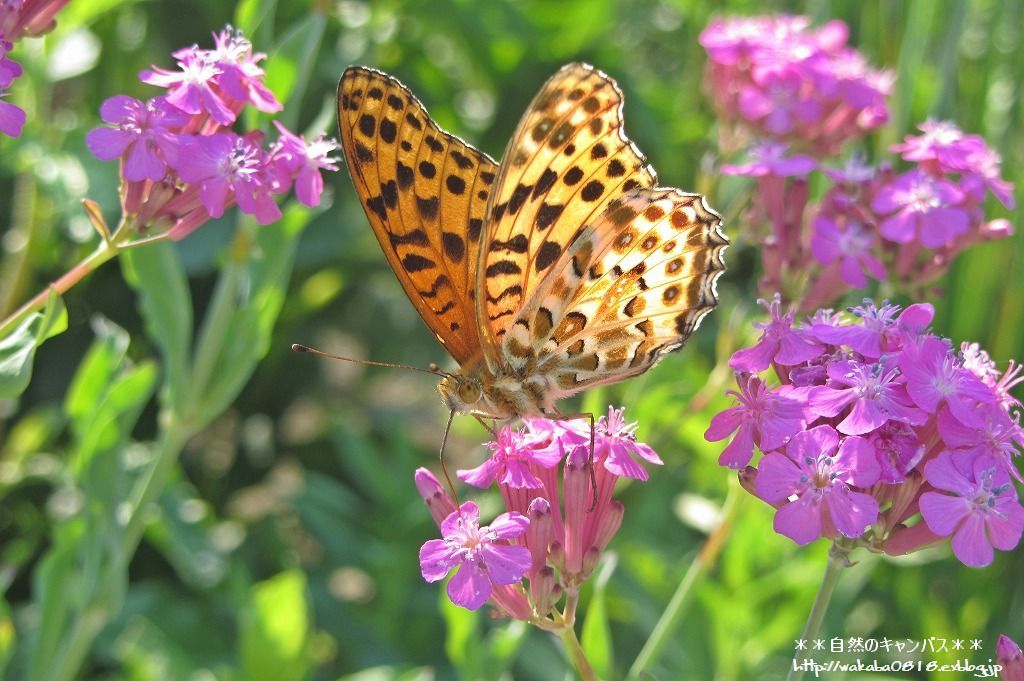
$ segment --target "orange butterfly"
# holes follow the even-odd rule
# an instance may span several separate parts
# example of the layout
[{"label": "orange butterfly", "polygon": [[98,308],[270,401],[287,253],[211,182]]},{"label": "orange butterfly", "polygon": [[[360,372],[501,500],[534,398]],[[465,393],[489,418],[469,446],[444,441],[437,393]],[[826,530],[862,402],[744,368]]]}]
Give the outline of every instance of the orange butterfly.
[{"label": "orange butterfly", "polygon": [[349,67],[341,78],[338,96],[339,123],[346,161],[357,192],[386,257],[418,313],[459,365],[458,373],[445,374],[438,389],[451,411],[498,419],[560,415],[555,403],[588,387],[617,382],[644,372],[670,351],[679,348],[717,302],[716,281],[724,270],[722,254],[729,242],[720,231],[721,220],[700,195],[657,186],[656,174],[622,130],[622,93],[611,78],[587,64],[569,64],[548,80],[525,113],[500,163],[438,127],[415,96],[392,76],[364,67]]}]

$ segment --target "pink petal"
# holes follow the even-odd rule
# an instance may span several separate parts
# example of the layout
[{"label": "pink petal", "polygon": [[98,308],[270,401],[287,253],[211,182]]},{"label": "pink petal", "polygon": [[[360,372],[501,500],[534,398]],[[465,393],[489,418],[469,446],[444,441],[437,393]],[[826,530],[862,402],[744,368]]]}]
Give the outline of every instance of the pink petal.
[{"label": "pink petal", "polygon": [[453,603],[470,610],[477,610],[488,600],[492,592],[492,587],[487,575],[482,569],[471,563],[463,563],[447,585],[447,592],[450,599]]},{"label": "pink petal", "polygon": [[741,406],[736,406],[718,413],[713,416],[709,426],[705,432],[704,439],[710,442],[714,442],[722,440],[729,436],[741,426],[744,416],[747,412],[746,408]]},{"label": "pink petal", "polygon": [[753,433],[753,425],[748,423],[741,427],[732,441],[723,451],[718,460],[719,465],[738,470],[746,465],[752,457],[754,444]]},{"label": "pink petal", "polygon": [[823,386],[811,388],[808,395],[808,406],[813,414],[830,418],[836,416],[847,406],[856,399],[856,393],[853,389],[839,390]]},{"label": "pink petal", "polygon": [[875,448],[868,439],[857,436],[851,436],[846,438],[840,446],[835,465],[833,470],[847,474],[838,478],[857,487],[867,488],[876,483],[881,475],[881,468],[877,459]]},{"label": "pink petal", "polygon": [[433,539],[424,543],[419,552],[419,560],[423,579],[428,582],[435,582],[447,576],[451,569],[457,562],[456,558],[457,550],[442,539]]},{"label": "pink petal", "polygon": [[947,536],[953,533],[961,522],[970,512],[970,503],[959,497],[951,496],[935,492],[927,492],[921,495],[919,503],[922,516],[929,528],[938,535]]},{"label": "pink petal", "polygon": [[532,557],[528,547],[515,545],[511,546],[488,544],[480,547],[480,551],[489,576],[495,583],[504,585],[519,582],[532,565]]},{"label": "pink petal", "polygon": [[964,522],[954,536],[951,543],[954,554],[964,564],[973,567],[983,567],[989,565],[994,557],[994,551],[985,534],[983,520],[976,515],[971,515]]},{"label": "pink petal", "polygon": [[1024,509],[1010,494],[1000,498],[996,505],[996,513],[988,514],[987,528],[992,545],[996,548],[1003,551],[1011,551],[1018,545],[1024,532]]},{"label": "pink petal", "polygon": [[495,518],[493,522],[489,525],[489,529],[494,533],[496,539],[502,540],[513,539],[520,536],[528,529],[530,522],[528,518],[520,513],[512,512],[507,512],[501,514]]},{"label": "pink petal", "polygon": [[824,501],[829,510],[831,519],[837,530],[845,536],[853,538],[861,536],[867,528],[878,519],[879,507],[877,500],[870,495],[864,493],[849,491],[844,487],[832,487],[830,492],[825,496]]},{"label": "pink petal", "polygon": [[90,151],[100,160],[112,160],[120,157],[132,140],[130,136],[123,132],[114,128],[100,127],[89,131],[86,136],[86,144]]},{"label": "pink petal", "polygon": [[799,491],[806,483],[801,480],[803,474],[800,468],[787,456],[776,453],[771,453],[764,456],[760,463],[755,481],[755,489],[760,497],[770,503],[777,503],[785,500],[791,495]]},{"label": "pink petal", "polygon": [[776,513],[773,523],[775,531],[791,539],[798,544],[805,545],[815,540],[821,536],[822,531],[821,510],[819,506],[811,502],[812,494],[805,494],[803,497],[780,508]]}]

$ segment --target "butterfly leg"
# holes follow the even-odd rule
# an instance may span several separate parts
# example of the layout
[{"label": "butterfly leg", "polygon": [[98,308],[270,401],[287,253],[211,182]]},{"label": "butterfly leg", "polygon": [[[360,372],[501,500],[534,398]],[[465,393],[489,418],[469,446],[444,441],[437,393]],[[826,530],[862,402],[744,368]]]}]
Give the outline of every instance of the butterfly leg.
[{"label": "butterfly leg", "polygon": [[448,437],[455,414],[455,410],[452,410],[446,424],[439,454],[439,458],[440,466],[445,478],[457,511],[461,514],[461,504],[453,483],[446,466],[444,455]]},{"label": "butterfly leg", "polygon": [[[497,437],[497,418],[479,414],[473,413],[474,418],[487,430],[492,437]],[[491,423],[489,425],[485,419],[490,419]]]},{"label": "butterfly leg", "polygon": [[595,439],[596,425],[594,413],[588,412],[584,412],[572,414],[563,414],[557,411],[552,417],[558,420],[572,420],[581,418],[585,418],[589,420],[590,432],[589,453],[587,466],[589,470],[592,489],[592,502],[588,512],[594,512],[598,502],[596,477],[594,465],[595,451]]}]

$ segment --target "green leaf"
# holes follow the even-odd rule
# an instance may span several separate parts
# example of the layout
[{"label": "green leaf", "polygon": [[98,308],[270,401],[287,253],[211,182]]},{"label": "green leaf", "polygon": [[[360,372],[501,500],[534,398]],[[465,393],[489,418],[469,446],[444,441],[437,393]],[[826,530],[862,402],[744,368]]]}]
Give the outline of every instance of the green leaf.
[{"label": "green leaf", "polygon": [[289,280],[298,235],[312,217],[313,212],[295,202],[286,207],[282,220],[273,225],[260,228],[256,233],[251,256],[242,263],[229,263],[222,272],[214,298],[207,312],[196,348],[195,365],[191,382],[192,398],[190,402],[192,420],[198,424],[207,423],[227,407],[249,379],[256,364],[269,350],[274,325],[284,302],[284,295]]},{"label": "green leaf", "polygon": [[9,606],[4,598],[0,595],[0,677],[8,664],[13,653],[16,640],[16,633]]},{"label": "green leaf", "polygon": [[306,91],[310,77],[314,72],[314,60],[319,49],[327,19],[320,12],[311,12],[302,20],[293,25],[284,35],[267,61],[265,83],[284,105],[284,111],[276,117],[290,129],[295,129],[297,123],[300,103]]},{"label": "green leaf", "polygon": [[611,678],[614,664],[613,655],[613,646],[606,601],[606,588],[611,575],[614,571],[617,561],[613,554],[607,554],[593,582],[593,592],[581,632],[581,645],[592,667],[599,678]]},{"label": "green leaf", "polygon": [[241,30],[255,44],[257,40],[256,32],[258,27],[265,25],[264,20],[268,17],[272,17],[276,7],[276,0],[241,0],[236,7],[234,26]]},{"label": "green leaf", "polygon": [[249,608],[243,619],[241,630],[241,677],[249,681],[299,681],[305,677],[311,666],[308,648],[309,628],[309,614],[306,599],[306,583],[304,573],[298,570],[289,570],[254,586],[250,595]]},{"label": "green leaf", "polygon": [[175,245],[167,242],[159,242],[123,252],[120,257],[125,278],[139,294],[139,309],[151,340],[159,348],[164,364],[164,399],[166,404],[180,406],[185,397],[189,370],[188,354],[192,336],[192,301],[183,267]]},{"label": "green leaf", "polygon": [[8,336],[0,340],[0,400],[16,397],[26,389],[31,379],[35,351],[44,341],[66,330],[67,326],[67,313],[60,295],[51,289],[46,305],[42,311],[32,313]]}]

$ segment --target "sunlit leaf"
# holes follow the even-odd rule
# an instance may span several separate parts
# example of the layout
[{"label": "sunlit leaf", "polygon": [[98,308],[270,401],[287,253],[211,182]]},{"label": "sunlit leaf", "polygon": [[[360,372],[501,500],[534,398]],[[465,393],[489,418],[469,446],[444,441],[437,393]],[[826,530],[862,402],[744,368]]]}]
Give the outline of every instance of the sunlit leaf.
[{"label": "sunlit leaf", "polygon": [[30,382],[36,349],[46,340],[66,330],[67,326],[67,313],[61,297],[52,289],[43,311],[33,313],[27,317],[6,337],[0,340],[0,399],[16,397],[22,393]]},{"label": "sunlit leaf", "polygon": [[249,607],[243,619],[240,637],[240,652],[242,676],[247,681],[302,681],[311,665],[308,654],[309,614],[306,599],[306,576],[299,570],[290,570],[254,586],[250,594]]}]

